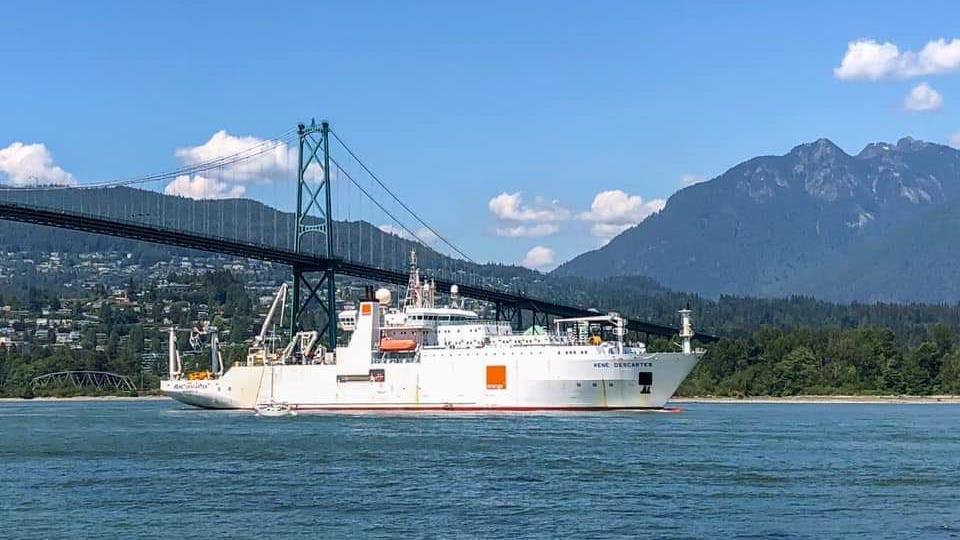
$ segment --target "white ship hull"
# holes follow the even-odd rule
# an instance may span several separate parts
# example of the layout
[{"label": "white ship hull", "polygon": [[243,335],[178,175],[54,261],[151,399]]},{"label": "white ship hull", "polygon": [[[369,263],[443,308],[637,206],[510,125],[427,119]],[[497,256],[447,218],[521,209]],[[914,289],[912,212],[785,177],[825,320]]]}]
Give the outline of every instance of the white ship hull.
[{"label": "white ship hull", "polygon": [[351,337],[331,352],[317,347],[318,332],[297,332],[281,352],[267,350],[265,337],[272,318],[285,299],[286,286],[281,286],[243,365],[238,363],[218,377],[221,364],[215,338],[212,342],[212,372],[182,376],[174,329],[170,331],[169,379],[160,383],[163,393],[182,402],[199,407],[216,409],[299,410],[586,410],[663,408],[704,352],[691,348],[693,332],[688,310],[681,310],[682,353],[647,353],[644,345],[625,343],[625,320],[615,314],[556,319],[553,333],[537,326],[516,334],[506,321],[480,321],[477,314],[457,306],[439,308],[434,305],[433,286],[421,283],[413,254],[408,297],[403,310],[389,310],[390,291],[369,291],[357,309],[339,314]]},{"label": "white ship hull", "polygon": [[[252,409],[266,402],[281,403],[299,411],[396,409],[403,410],[560,410],[658,409],[663,407],[699,360],[701,353],[610,354],[597,347],[547,347],[533,346],[506,351],[493,349],[431,351],[420,356],[420,362],[400,363],[345,362],[336,364],[245,366],[234,366],[217,380],[163,380],[161,388],[165,395],[187,404],[212,409]],[[491,383],[488,366],[503,367],[504,380]]]}]

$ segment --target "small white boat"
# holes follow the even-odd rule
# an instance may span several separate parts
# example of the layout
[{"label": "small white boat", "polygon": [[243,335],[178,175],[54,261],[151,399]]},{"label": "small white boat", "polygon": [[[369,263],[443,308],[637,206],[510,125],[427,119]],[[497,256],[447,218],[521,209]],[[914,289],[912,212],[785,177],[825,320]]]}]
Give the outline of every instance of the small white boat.
[{"label": "small white boat", "polygon": [[273,399],[275,382],[274,377],[274,366],[269,366],[269,387],[268,385],[269,394],[266,402],[258,403],[254,406],[256,416],[271,417],[297,416],[296,410],[286,402],[279,402]]},{"label": "small white boat", "polygon": [[271,417],[297,416],[297,412],[287,404],[283,403],[272,403],[268,404],[263,404],[255,406],[256,416]]}]

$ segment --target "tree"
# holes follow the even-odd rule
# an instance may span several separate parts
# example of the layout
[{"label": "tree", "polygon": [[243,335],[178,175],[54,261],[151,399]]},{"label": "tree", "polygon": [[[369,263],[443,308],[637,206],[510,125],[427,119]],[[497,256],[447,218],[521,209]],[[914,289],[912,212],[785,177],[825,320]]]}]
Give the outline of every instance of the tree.
[{"label": "tree", "polygon": [[940,386],[940,391],[946,393],[956,395],[960,394],[960,350],[955,350],[944,358],[939,376]]},{"label": "tree", "polygon": [[928,331],[929,336],[929,340],[936,344],[938,350],[944,355],[949,354],[955,345],[956,337],[953,331],[946,325],[941,322],[938,322],[930,327]]},{"label": "tree", "polygon": [[929,393],[933,388],[941,370],[943,354],[936,343],[928,341],[923,343],[910,354],[904,367],[908,385],[908,392],[914,394]]},{"label": "tree", "polygon": [[778,395],[795,395],[803,393],[818,382],[818,359],[812,350],[805,346],[800,346],[792,350],[774,365],[773,372],[774,379],[773,394]]},{"label": "tree", "polygon": [[131,325],[128,337],[128,349],[134,354],[138,355],[144,351],[144,332],[143,327],[139,324]]}]

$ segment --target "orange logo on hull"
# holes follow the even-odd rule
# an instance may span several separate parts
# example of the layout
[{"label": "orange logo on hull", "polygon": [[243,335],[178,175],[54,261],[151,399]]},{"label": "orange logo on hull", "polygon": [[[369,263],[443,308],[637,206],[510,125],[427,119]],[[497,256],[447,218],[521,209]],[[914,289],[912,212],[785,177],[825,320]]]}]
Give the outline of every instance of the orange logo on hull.
[{"label": "orange logo on hull", "polygon": [[499,366],[486,366],[486,389],[494,389],[501,390],[506,389],[506,367],[501,365]]}]

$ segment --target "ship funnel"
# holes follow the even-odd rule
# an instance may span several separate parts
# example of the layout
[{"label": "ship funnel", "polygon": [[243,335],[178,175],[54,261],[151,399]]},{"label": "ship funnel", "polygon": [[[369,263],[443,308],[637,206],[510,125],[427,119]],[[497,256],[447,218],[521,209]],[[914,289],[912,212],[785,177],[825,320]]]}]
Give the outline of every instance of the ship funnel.
[{"label": "ship funnel", "polygon": [[374,349],[379,342],[380,334],[380,309],[378,300],[374,297],[372,289],[371,289],[365,299],[361,300],[357,314],[355,328],[347,348],[359,351],[366,351],[367,354]]}]

